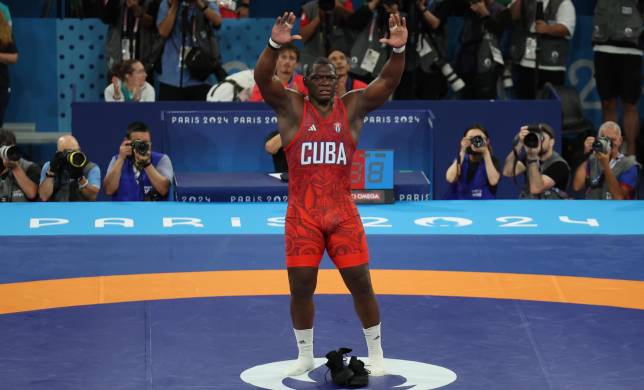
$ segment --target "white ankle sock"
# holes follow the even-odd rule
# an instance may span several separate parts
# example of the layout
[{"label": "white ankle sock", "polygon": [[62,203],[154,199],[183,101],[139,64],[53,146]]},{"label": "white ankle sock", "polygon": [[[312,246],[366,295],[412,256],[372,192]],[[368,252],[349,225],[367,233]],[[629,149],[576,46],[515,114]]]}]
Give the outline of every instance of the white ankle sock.
[{"label": "white ankle sock", "polygon": [[300,330],[294,328],[294,331],[298,349],[298,357],[291,366],[287,369],[286,374],[288,376],[295,376],[303,374],[313,369],[314,367],[313,342],[313,328]]},{"label": "white ankle sock", "polygon": [[370,372],[372,376],[381,376],[386,374],[384,367],[384,355],[381,344],[381,324],[379,324],[369,328],[363,329],[367,345],[368,351],[369,364],[367,368]]}]

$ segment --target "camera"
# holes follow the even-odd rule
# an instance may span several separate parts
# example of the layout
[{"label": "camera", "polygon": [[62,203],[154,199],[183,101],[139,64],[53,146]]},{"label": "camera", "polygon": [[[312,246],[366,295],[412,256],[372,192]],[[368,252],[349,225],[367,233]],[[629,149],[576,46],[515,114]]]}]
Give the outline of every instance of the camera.
[{"label": "camera", "polygon": [[131,142],[131,146],[134,152],[135,151],[138,155],[143,155],[147,154],[150,149],[150,145],[147,141],[136,140]]},{"label": "camera", "polygon": [[20,160],[21,156],[20,152],[16,146],[15,145],[3,146],[5,145],[1,146],[0,147],[0,160],[3,160],[16,161]]},{"label": "camera", "polygon": [[477,136],[472,137],[470,141],[472,146],[479,148],[484,147],[486,144],[486,142],[482,136],[477,135]]},{"label": "camera", "polygon": [[79,151],[58,151],[54,156],[50,169],[54,172],[58,172],[62,169],[69,171],[76,169],[82,169],[87,165],[88,161],[87,156],[83,152]]},{"label": "camera", "polygon": [[448,62],[444,62],[441,64],[437,64],[439,67],[444,77],[446,78],[449,85],[453,92],[458,92],[465,87],[465,83],[455,72],[451,66]]},{"label": "camera", "polygon": [[540,145],[544,138],[542,132],[541,128],[537,125],[529,125],[528,128],[528,134],[524,138],[524,145],[529,148],[536,148]]},{"label": "camera", "polygon": [[598,137],[592,144],[592,151],[597,152],[605,154],[609,153],[612,147],[612,143],[611,143],[610,139],[609,139],[605,137]]}]

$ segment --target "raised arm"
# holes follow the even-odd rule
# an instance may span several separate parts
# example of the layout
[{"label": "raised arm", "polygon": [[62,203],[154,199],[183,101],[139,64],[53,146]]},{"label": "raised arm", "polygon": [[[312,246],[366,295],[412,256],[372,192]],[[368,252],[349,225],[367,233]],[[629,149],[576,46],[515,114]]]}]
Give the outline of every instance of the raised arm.
[{"label": "raised arm", "polygon": [[369,84],[368,87],[359,93],[356,93],[355,110],[353,110],[353,119],[361,121],[368,113],[384,104],[397,87],[400,81],[405,65],[405,45],[407,41],[408,34],[405,18],[401,18],[399,14],[390,14],[389,19],[389,38],[381,38],[380,42],[388,45],[393,48],[391,56],[382,69],[378,77]]},{"label": "raised arm", "polygon": [[290,103],[287,92],[281,82],[274,77],[276,64],[279,53],[279,49],[282,45],[290,43],[293,39],[301,39],[300,35],[291,35],[291,31],[296,18],[294,14],[291,12],[278,17],[275,24],[272,29],[269,45],[262,52],[255,66],[254,77],[256,83],[266,103],[270,105],[279,114],[288,110]]}]

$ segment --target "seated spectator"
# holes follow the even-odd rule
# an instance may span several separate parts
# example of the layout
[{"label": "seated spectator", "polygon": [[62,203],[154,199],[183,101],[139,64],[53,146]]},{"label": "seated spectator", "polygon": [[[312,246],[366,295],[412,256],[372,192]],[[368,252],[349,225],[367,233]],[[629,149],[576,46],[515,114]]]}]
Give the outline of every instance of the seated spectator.
[{"label": "seated spectator", "polygon": [[282,172],[280,173],[288,172],[288,168],[287,161],[282,144],[281,137],[278,130],[274,130],[267,136],[265,144],[265,151],[271,155],[273,160],[274,168],[274,172]]},{"label": "seated spectator", "polygon": [[234,73],[226,77],[226,79],[213,86],[208,93],[206,100],[210,102],[215,102],[248,101],[255,83],[252,69],[248,69]]},{"label": "seated spectator", "polygon": [[[525,186],[519,198],[528,199],[568,199],[566,192],[570,176],[570,169],[567,163],[554,149],[555,139],[554,130],[544,122],[534,126],[523,126],[515,138],[513,149],[506,158],[502,174],[507,177],[514,177],[525,173]],[[525,155],[519,159],[521,151],[525,151]]]},{"label": "seated spectator", "polygon": [[18,58],[18,54],[11,26],[5,18],[4,14],[0,12],[0,128],[4,124],[4,120],[6,109],[9,103],[11,87],[10,86],[10,78],[9,65],[17,64]]},{"label": "seated spectator", "polygon": [[586,190],[586,199],[603,199],[626,200],[633,199],[638,184],[639,168],[640,164],[635,160],[635,156],[626,156],[619,151],[623,141],[621,129],[615,122],[607,121],[599,129],[596,137],[587,137],[584,143],[584,152],[587,157],[577,168],[574,176],[573,187],[575,191]]},{"label": "seated spectator", "polygon": [[227,19],[233,19],[248,18],[249,14],[250,0],[217,0],[222,18]]},{"label": "seated spectator", "polygon": [[338,48],[333,48],[329,54],[328,58],[334,66],[335,68],[337,79],[336,92],[336,96],[340,97],[345,93],[355,89],[362,89],[368,87],[365,82],[355,79],[349,74],[350,65],[347,59],[347,54]]},{"label": "seated spectator", "polygon": [[154,102],[156,94],[154,88],[146,80],[147,74],[143,65],[139,60],[129,60],[113,67],[112,83],[105,88],[104,93],[105,102]]},{"label": "seated spectator", "polygon": [[116,201],[159,201],[168,200],[170,193],[170,189],[173,178],[173,170],[171,162],[167,155],[152,151],[151,135],[148,126],[141,122],[133,122],[128,126],[126,136],[119,148],[119,153],[113,157],[109,165],[104,181],[105,192]]},{"label": "seated spectator", "polygon": [[500,177],[498,169],[498,161],[493,155],[488,133],[486,129],[480,124],[473,124],[465,133],[460,143],[460,150],[458,158],[451,164],[446,173],[446,180],[451,184],[450,189],[445,199],[495,199],[497,187]]},{"label": "seated spectator", "polygon": [[75,137],[68,135],[59,138],[57,142],[57,151],[49,162],[44,163],[40,175],[40,185],[38,190],[41,201],[95,201],[99,192],[101,174],[99,166],[89,160],[81,150],[78,142]]},{"label": "seated spectator", "polygon": [[[304,84],[303,75],[295,73],[298,66],[300,55],[299,49],[291,43],[282,46],[279,50],[279,54],[276,65],[275,73],[275,77],[279,79],[285,87],[296,90],[307,96],[308,92]],[[258,86],[256,84],[253,88],[249,101],[254,102],[262,102],[263,98]]]},{"label": "seated spectator", "polygon": [[39,167],[32,162],[22,158],[19,151],[16,147],[16,140],[15,135],[11,131],[0,129],[0,202],[23,202],[35,200],[38,194],[38,187]]}]

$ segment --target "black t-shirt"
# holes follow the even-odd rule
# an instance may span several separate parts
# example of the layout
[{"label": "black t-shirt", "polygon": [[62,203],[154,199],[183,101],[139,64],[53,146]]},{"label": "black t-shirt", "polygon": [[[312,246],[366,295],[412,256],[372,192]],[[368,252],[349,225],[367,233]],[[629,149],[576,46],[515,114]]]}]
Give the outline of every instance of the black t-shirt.
[{"label": "black t-shirt", "polygon": [[568,183],[570,173],[569,168],[566,163],[562,161],[558,161],[549,166],[542,174],[551,178],[555,183],[554,187],[555,187],[562,191],[566,191]]},{"label": "black t-shirt", "polygon": [[[555,187],[562,191],[566,191],[568,183],[570,172],[568,165],[562,161],[557,161],[549,166],[542,174],[551,178],[555,183],[554,187]],[[526,167],[525,177],[528,181],[526,158],[525,159],[525,155],[521,160]]]},{"label": "black t-shirt", "polygon": [[[480,164],[485,164],[485,162],[482,158],[480,161],[476,162],[469,160],[468,167],[466,174],[466,178],[467,184],[471,182]],[[495,185],[491,185],[488,180],[488,184],[491,194],[496,195],[498,183]],[[499,172],[499,162],[496,157],[492,156],[493,165]]]},{"label": "black t-shirt", "polygon": [[[4,63],[0,63],[0,88],[8,89],[10,86],[9,66]],[[14,41],[12,36],[12,42],[6,45],[0,45],[0,53],[17,53],[17,48]]]},{"label": "black t-shirt", "polygon": [[[286,156],[283,147],[280,147],[276,154],[272,155],[274,167],[275,172],[288,172],[288,168]],[[279,130],[275,130],[268,134],[265,140],[265,143],[275,136],[279,134]]]}]

